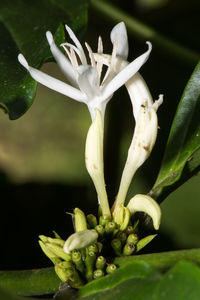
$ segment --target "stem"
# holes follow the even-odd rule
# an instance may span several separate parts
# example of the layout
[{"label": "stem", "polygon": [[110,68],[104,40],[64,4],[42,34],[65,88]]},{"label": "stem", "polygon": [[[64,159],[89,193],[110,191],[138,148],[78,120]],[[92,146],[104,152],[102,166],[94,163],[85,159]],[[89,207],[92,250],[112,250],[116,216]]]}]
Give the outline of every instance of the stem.
[{"label": "stem", "polygon": [[115,6],[105,1],[91,0],[91,5],[92,3],[93,8],[100,12],[110,20],[114,22],[120,22],[123,20],[126,24],[127,28],[132,35],[140,40],[149,40],[163,53],[167,56],[169,56],[174,59],[178,62],[189,66],[193,66],[197,64],[197,63],[200,58],[200,54],[181,45],[161,34],[157,31],[151,27],[146,25],[135,18],[124,12]]}]

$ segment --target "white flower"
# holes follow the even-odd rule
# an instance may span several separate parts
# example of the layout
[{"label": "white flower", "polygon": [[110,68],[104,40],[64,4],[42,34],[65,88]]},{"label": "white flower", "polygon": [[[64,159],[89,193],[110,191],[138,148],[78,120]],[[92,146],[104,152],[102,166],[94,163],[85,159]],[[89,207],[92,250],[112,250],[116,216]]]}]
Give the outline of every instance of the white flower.
[{"label": "white flower", "polygon": [[[151,51],[150,43],[149,45],[149,49],[142,55],[137,58],[131,63],[126,66],[122,71],[114,72],[113,68],[116,57],[116,54],[120,54],[124,59],[127,55],[128,51],[128,45],[126,45],[126,38],[123,30],[117,32],[118,36],[117,42],[113,41],[113,52],[111,56],[111,62],[103,79],[101,81],[102,67],[104,58],[103,55],[103,46],[101,38],[99,36],[98,47],[98,51],[99,58],[97,62],[93,53],[89,45],[86,42],[86,47],[88,51],[90,60],[88,65],[86,56],[82,47],[76,36],[70,28],[66,26],[67,31],[74,44],[66,43],[62,44],[62,45],[66,51],[68,58],[59,50],[54,41],[51,32],[47,31],[46,36],[52,53],[56,61],[66,77],[70,85],[52,77],[28,65],[27,61],[22,54],[19,54],[18,59],[21,64],[28,70],[30,74],[35,80],[48,87],[77,101],[85,103],[87,105],[93,121],[95,116],[95,108],[99,109],[104,120],[104,114],[106,105],[111,98],[114,92],[130,79],[140,68],[147,60]],[[112,31],[111,36],[112,37],[114,31]]]},{"label": "white flower", "polygon": [[[115,215],[115,209],[119,205],[124,204],[126,195],[133,176],[137,170],[149,156],[156,141],[158,124],[157,123],[157,116],[156,112],[158,108],[162,103],[163,99],[163,95],[160,95],[158,100],[153,103],[153,100],[149,90],[144,80],[140,74],[137,71],[125,84],[131,99],[135,121],[135,128],[127,159],[122,176],[119,189],[113,208]],[[120,70],[126,70],[129,65],[126,59],[128,54],[127,50],[128,48],[128,41],[126,28],[123,22],[121,22],[114,27],[111,33],[111,40],[116,53],[115,58],[114,58],[109,55],[103,55],[103,63],[112,66],[112,72],[116,73],[123,72]],[[99,54],[95,54],[95,59],[99,62]],[[152,49],[151,43],[147,42],[150,50]],[[120,43],[120,35],[122,38]]]}]

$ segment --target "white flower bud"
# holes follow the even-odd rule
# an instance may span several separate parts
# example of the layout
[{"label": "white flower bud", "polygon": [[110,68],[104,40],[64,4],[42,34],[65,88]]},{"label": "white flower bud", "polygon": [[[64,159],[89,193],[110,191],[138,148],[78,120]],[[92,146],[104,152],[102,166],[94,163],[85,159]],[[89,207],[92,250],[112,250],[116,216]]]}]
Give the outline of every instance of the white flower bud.
[{"label": "white flower bud", "polygon": [[63,248],[64,252],[68,254],[73,250],[75,249],[79,249],[84,248],[93,243],[97,241],[98,236],[97,232],[89,230],[84,230],[75,233],[69,236],[69,237],[66,241]]}]

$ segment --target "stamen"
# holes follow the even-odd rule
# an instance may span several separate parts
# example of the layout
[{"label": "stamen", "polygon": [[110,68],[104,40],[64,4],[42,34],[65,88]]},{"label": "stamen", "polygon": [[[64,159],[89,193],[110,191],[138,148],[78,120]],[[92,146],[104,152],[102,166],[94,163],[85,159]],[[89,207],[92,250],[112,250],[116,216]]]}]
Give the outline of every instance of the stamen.
[{"label": "stamen", "polygon": [[82,58],[81,62],[83,62],[81,63],[85,65],[87,64],[87,60],[82,46],[74,33],[66,24],[65,27],[70,37],[74,43],[81,53]]},{"label": "stamen", "polygon": [[[70,48],[73,48],[74,52],[75,51],[79,58],[81,62],[81,64],[83,64],[84,66],[85,62],[82,52],[78,49],[78,48],[73,45],[69,43],[64,43],[60,45],[64,47],[65,46],[66,46]],[[87,60],[86,63],[87,65]]]},{"label": "stamen", "polygon": [[[98,54],[102,54],[103,52],[103,44],[101,36],[99,36],[98,41],[98,48],[97,50]],[[103,64],[102,62],[97,62],[96,66],[99,77],[100,78],[101,76]]]},{"label": "stamen", "polygon": [[96,70],[96,65],[94,55],[91,48],[87,42],[85,42],[85,45],[88,51],[91,63],[92,67],[94,67]]}]

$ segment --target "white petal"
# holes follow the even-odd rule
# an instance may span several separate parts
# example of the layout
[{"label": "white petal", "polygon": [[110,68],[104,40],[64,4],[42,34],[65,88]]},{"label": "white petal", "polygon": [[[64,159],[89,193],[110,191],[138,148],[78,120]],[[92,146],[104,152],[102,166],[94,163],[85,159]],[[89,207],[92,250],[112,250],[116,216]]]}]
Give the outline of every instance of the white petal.
[{"label": "white petal", "polygon": [[100,93],[99,87],[96,83],[96,78],[98,75],[96,70],[92,67],[88,65],[84,66],[80,66],[77,68],[78,74],[79,72],[78,82],[80,89],[87,95],[88,99],[88,100],[92,100],[94,97],[99,95]]},{"label": "white petal", "polygon": [[152,96],[146,83],[142,76],[141,76],[138,71],[125,85],[130,96],[133,108],[133,112],[135,120],[137,120],[140,110],[142,104],[143,106],[147,101],[148,106],[152,106],[153,102]]},{"label": "white petal", "polygon": [[46,74],[45,73],[38,70],[29,66],[26,60],[22,54],[19,54],[18,57],[19,62],[27,69],[32,77],[38,82],[46,86],[51,89],[56,91],[69,97],[73,99],[81,102],[85,102],[86,98],[84,94],[79,90],[65,83]]},{"label": "white petal", "polygon": [[157,231],[159,229],[161,217],[161,211],[160,207],[155,200],[150,197],[150,196],[139,194],[138,194],[132,198],[129,202],[127,206],[127,207],[132,215],[136,213],[137,212],[143,212],[149,215],[152,219],[154,227]]},{"label": "white petal", "polygon": [[47,31],[46,34],[47,40],[49,44],[51,51],[57,63],[62,71],[66,76],[70,83],[76,87],[77,87],[77,84],[76,79],[74,75],[74,71],[72,66],[70,62],[65,56],[59,49],[56,45],[54,41],[53,37],[50,31]]},{"label": "white petal", "polygon": [[148,50],[143,54],[135,59],[134,61],[130,63],[119,73],[106,85],[103,91],[104,97],[107,98],[124,84],[133,76],[138,72],[141,67],[147,60],[149,56],[152,49],[152,46],[150,42],[147,42],[148,46]]},{"label": "white petal", "polygon": [[79,41],[74,33],[71,29],[71,28],[66,25],[65,26],[65,27],[70,37],[75,44],[78,49],[80,50],[82,58],[82,62],[83,64],[87,64],[87,61],[85,56],[84,51]]},{"label": "white petal", "polygon": [[126,60],[128,56],[128,50],[129,50],[127,33],[125,24],[123,23],[125,22],[121,22],[118,24],[112,29],[110,37],[113,44],[117,43],[117,55]]},{"label": "white petal", "polygon": [[153,107],[142,106],[140,109],[139,116],[137,119],[135,128],[134,133],[130,147],[129,147],[127,160],[123,171],[119,189],[114,205],[114,208],[121,204],[124,204],[127,192],[134,174],[140,166],[144,163],[151,153],[156,140],[157,134],[157,126],[158,128],[157,119],[157,115]]}]

